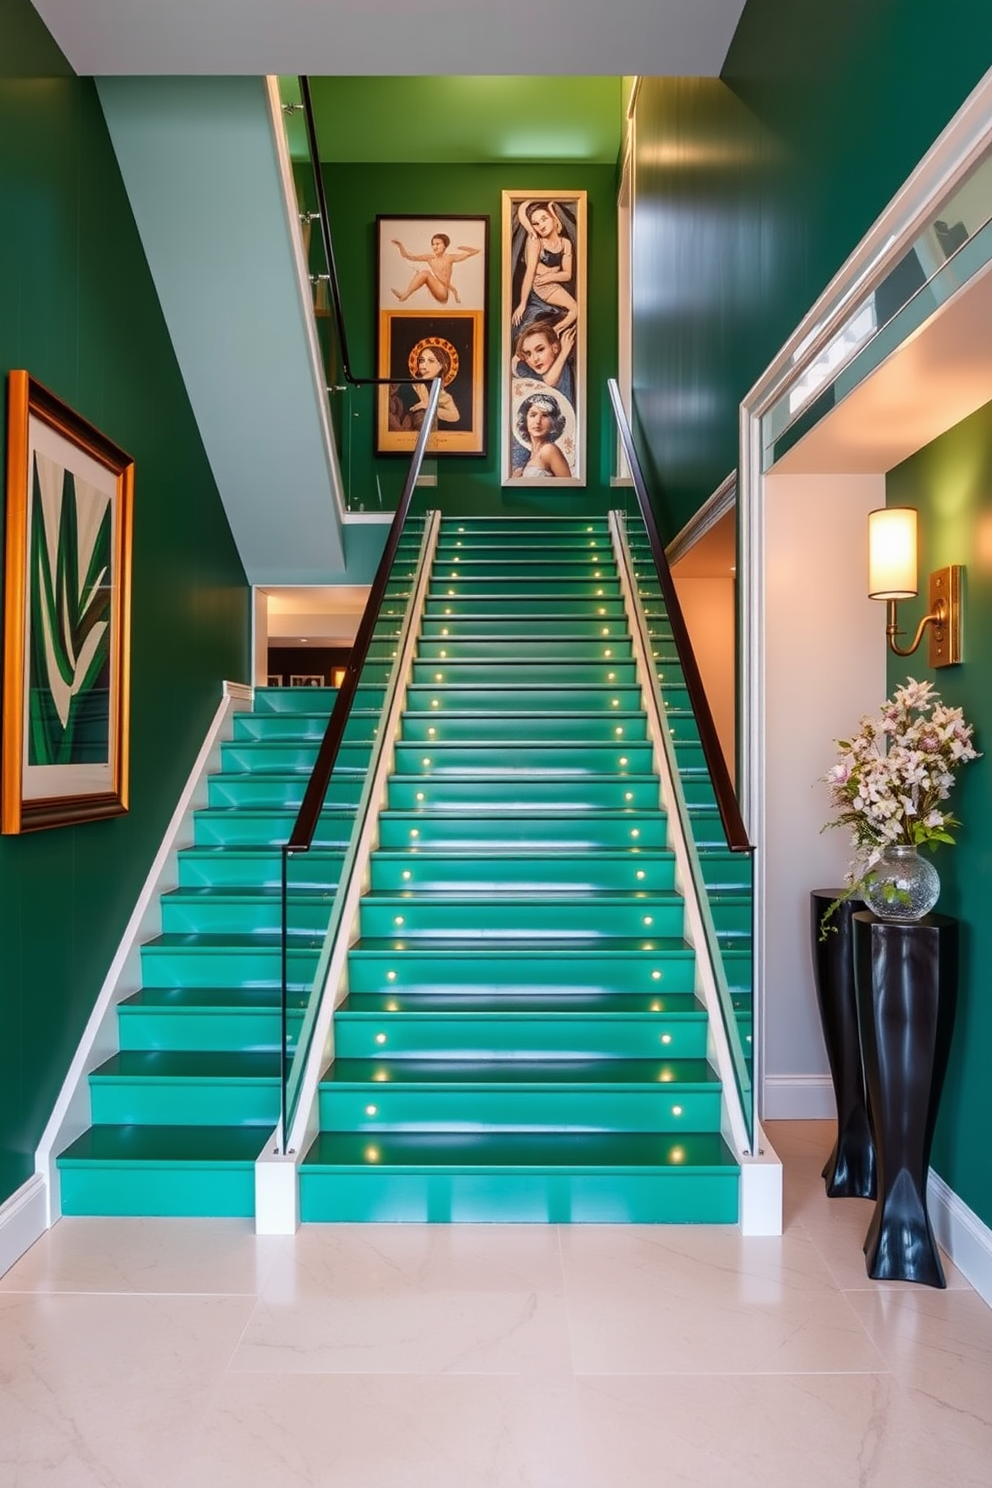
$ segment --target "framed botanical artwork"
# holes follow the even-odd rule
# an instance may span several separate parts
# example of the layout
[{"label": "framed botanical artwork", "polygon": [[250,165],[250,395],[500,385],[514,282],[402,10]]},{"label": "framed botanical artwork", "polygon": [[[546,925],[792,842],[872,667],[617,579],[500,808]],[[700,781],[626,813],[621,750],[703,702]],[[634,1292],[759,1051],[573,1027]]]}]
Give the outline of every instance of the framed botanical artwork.
[{"label": "framed botanical artwork", "polygon": [[133,462],[126,453],[21,369],[8,377],[8,458],[6,508],[2,762],[2,832],[12,834],[118,815],[128,810],[130,596]]},{"label": "framed botanical artwork", "polygon": [[503,191],[502,200],[501,399],[501,468],[503,485],[585,485],[586,197],[585,191]]},{"label": "framed botanical artwork", "polygon": [[411,453],[415,445],[433,379],[439,375],[443,382],[436,437],[430,446],[432,455],[484,455],[486,447],[486,307],[489,219],[485,217],[381,217],[376,218],[377,256],[377,376],[398,379],[377,388],[376,453]]}]

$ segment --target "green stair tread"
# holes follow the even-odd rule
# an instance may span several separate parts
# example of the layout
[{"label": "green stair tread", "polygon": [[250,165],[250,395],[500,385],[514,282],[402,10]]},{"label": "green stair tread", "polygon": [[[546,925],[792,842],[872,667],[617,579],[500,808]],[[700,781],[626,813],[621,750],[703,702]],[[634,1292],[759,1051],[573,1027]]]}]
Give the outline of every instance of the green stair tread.
[{"label": "green stair tread", "polygon": [[81,1164],[116,1164],[179,1163],[192,1165],[239,1164],[253,1166],[264,1144],[266,1127],[248,1124],[235,1127],[129,1125],[120,1126],[96,1125],[83,1132],[58,1158],[58,1165]]},{"label": "green stair tread", "polygon": [[[573,820],[576,814],[574,807],[557,804],[531,808],[514,803],[495,806],[479,813],[479,820],[487,822],[523,822],[534,825],[535,831],[541,830],[546,824]],[[664,820],[666,814],[660,809],[635,806],[627,807],[589,808],[593,821],[627,826],[648,820],[653,821]],[[471,807],[447,803],[430,809],[431,821],[442,822],[448,817],[461,826],[471,815]],[[414,825],[426,815],[423,805],[415,808],[387,808],[380,813],[381,819]]]},{"label": "green stair tread", "polygon": [[[166,892],[160,897],[163,903],[179,904],[185,902],[219,904],[281,903],[281,885],[260,883],[256,885],[226,884],[220,886],[206,885],[184,885]],[[291,883],[288,898],[290,906],[296,903],[310,905],[324,901],[332,903],[335,896],[336,884],[310,886]]]},{"label": "green stair tread", "polygon": [[[281,995],[279,987],[272,984],[261,986],[211,987],[142,987],[118,1004],[119,1011],[126,1016],[130,1012],[148,1011],[163,1012],[175,1011],[185,1013],[225,1011],[235,1015],[242,1012],[253,1013],[280,1009]],[[306,999],[304,992],[290,990],[289,1007],[302,1007]]]},{"label": "green stair tread", "polygon": [[462,1171],[523,1168],[642,1169],[717,1170],[734,1173],[738,1166],[720,1134],[584,1133],[509,1132],[487,1133],[351,1133],[321,1131],[303,1160],[304,1170],[356,1168],[366,1172],[375,1169],[453,1168]]},{"label": "green stair tread", "polygon": [[[632,865],[636,864],[653,865],[672,862],[675,857],[674,850],[664,847],[635,848],[628,846],[577,850],[574,846],[543,855],[566,864],[580,863]],[[413,866],[431,867],[435,864],[470,862],[479,866],[479,872],[485,872],[479,861],[480,855],[477,845],[473,847],[421,847],[413,851],[409,846],[397,847],[376,847],[373,856],[384,861],[407,861]],[[525,866],[534,856],[532,851],[498,844],[486,847],[485,859],[503,862],[519,862]]]},{"label": "green stair tread", "polygon": [[[418,936],[415,944],[404,945],[403,956],[411,959],[442,956],[446,954],[491,956],[495,953],[514,953],[529,957],[540,956],[555,959],[565,956],[581,957],[606,950],[612,955],[642,957],[653,954],[657,956],[693,956],[692,946],[679,937],[652,936],[648,948],[643,938],[598,934],[592,937],[549,936],[537,938],[495,935],[476,937],[459,937],[455,946],[449,938]],[[377,955],[394,953],[403,934],[388,938],[362,937],[352,946],[350,954],[373,953]]]},{"label": "green stair tread", "polygon": [[648,1014],[652,1019],[663,1015],[668,1020],[705,1020],[705,1007],[691,994],[612,993],[604,992],[580,994],[564,989],[558,994],[536,995],[527,991],[497,993],[486,987],[445,992],[428,991],[416,992],[405,985],[398,990],[379,993],[350,993],[337,1010],[336,1018],[375,1021],[384,1016],[455,1015],[469,1019],[491,1017],[495,1014],[516,1018],[554,1016],[612,1020],[622,1018],[640,1021]]},{"label": "green stair tread", "polygon": [[494,889],[462,890],[437,890],[420,885],[414,890],[379,891],[371,889],[362,899],[362,904],[382,908],[409,909],[412,913],[421,904],[433,906],[476,906],[480,903],[512,909],[538,902],[553,905],[587,903],[628,907],[633,904],[648,910],[682,903],[682,896],[675,890],[633,888],[629,890],[620,889],[567,886],[556,888],[552,885],[542,888],[539,892],[528,889],[525,893],[501,885]]},{"label": "green stair tread", "polygon": [[[720,1088],[720,1078],[704,1059],[626,1059],[607,1057],[524,1059],[512,1056],[502,1059],[415,1058],[389,1059],[336,1059],[320,1082],[325,1088],[362,1087],[373,1084],[394,1088],[410,1085],[444,1088],[559,1088],[577,1086],[583,1089],[646,1087],[662,1095]],[[388,1078],[373,1079],[377,1074]]]},{"label": "green stair tread", "polygon": [[[222,954],[232,951],[244,952],[253,950],[270,951],[281,947],[281,930],[260,929],[244,933],[176,931],[163,932],[142,944],[142,950],[153,949],[171,951],[185,948]],[[323,931],[304,930],[293,934],[294,949],[299,947],[299,942],[305,940],[321,945],[323,938]]]},{"label": "green stair tread", "polygon": [[280,1064],[278,1051],[216,1051],[124,1050],[112,1056],[91,1073],[90,1080],[115,1080],[139,1078],[143,1080],[212,1080],[271,1081],[279,1078]]}]

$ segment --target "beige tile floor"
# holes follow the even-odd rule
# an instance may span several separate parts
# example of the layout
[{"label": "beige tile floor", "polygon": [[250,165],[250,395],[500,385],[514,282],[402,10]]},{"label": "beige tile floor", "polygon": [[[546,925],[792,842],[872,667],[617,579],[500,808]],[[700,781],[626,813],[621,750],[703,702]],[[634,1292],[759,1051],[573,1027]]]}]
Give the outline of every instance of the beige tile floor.
[{"label": "beige tile floor", "polygon": [[256,1239],[240,1221],[66,1220],[40,1241],[0,1282],[0,1488],[297,1488],[676,1488],[988,1488],[992,1483],[992,1312],[949,1265],[947,1292],[867,1281],[861,1249],[870,1206],[860,1201],[826,1201],[819,1173],[832,1138],[828,1123],[779,1123],[770,1132],[786,1163],[786,1232],[781,1239],[744,1239],[732,1228],[316,1226],[291,1239]]}]

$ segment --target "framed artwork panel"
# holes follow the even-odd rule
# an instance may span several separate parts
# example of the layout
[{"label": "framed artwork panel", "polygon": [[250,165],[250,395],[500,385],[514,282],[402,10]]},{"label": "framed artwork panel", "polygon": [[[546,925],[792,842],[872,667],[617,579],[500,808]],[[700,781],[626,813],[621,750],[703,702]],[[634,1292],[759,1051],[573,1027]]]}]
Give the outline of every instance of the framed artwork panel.
[{"label": "framed artwork panel", "polygon": [[381,217],[376,218],[377,246],[377,377],[398,379],[377,389],[376,453],[410,453],[414,448],[433,377],[441,376],[443,384],[436,436],[430,446],[432,455],[480,455],[486,450],[486,300],[489,222],[487,217]]},{"label": "framed artwork panel", "polygon": [[585,485],[586,349],[586,193],[582,191],[527,191],[502,192],[501,392],[501,471],[503,485]]},{"label": "framed artwork panel", "polygon": [[21,369],[8,377],[8,458],[6,508],[1,823],[5,835],[119,815],[128,810],[130,601],[133,462],[124,451]]}]

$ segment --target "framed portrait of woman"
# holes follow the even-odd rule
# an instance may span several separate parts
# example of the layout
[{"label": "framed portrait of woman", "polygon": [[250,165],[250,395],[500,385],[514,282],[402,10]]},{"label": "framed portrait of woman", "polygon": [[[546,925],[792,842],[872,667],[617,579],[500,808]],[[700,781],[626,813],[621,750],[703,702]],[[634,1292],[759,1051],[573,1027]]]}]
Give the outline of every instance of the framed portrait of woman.
[{"label": "framed portrait of woman", "polygon": [[504,191],[502,195],[501,404],[502,481],[504,485],[585,485],[586,197],[585,191],[530,191]]},{"label": "framed portrait of woman", "polygon": [[377,217],[377,376],[391,380],[377,389],[376,453],[410,453],[414,448],[434,377],[442,377],[437,434],[430,447],[432,454],[484,455],[486,447],[486,301],[489,218],[437,216]]}]

